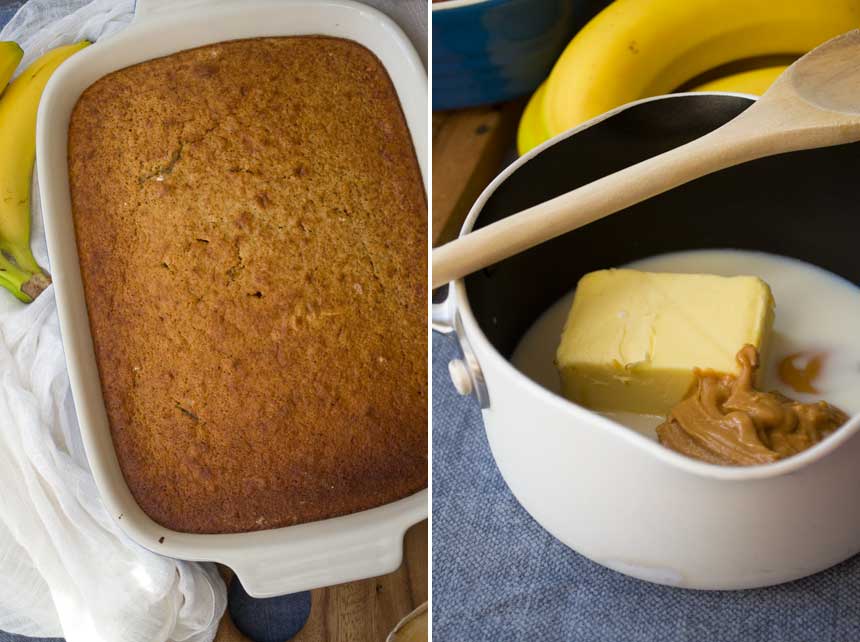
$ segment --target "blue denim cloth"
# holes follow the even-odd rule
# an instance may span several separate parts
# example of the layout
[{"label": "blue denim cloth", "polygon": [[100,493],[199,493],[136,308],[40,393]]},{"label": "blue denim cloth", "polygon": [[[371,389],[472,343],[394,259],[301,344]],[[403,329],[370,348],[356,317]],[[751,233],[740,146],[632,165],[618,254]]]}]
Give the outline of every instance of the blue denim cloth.
[{"label": "blue denim cloth", "polygon": [[772,588],[732,592],[704,592],[664,587],[633,579],[602,567],[575,553],[543,530],[516,501],[503,480],[490,453],[476,400],[458,396],[449,379],[446,363],[459,355],[454,338],[433,334],[433,503],[432,507],[433,633],[434,642],[545,642],[561,640],[581,642],[660,642],[664,641],[727,642],[843,642],[860,640],[860,556],[814,576]]},{"label": "blue denim cloth", "polygon": [[[25,4],[26,0],[0,0],[0,28],[2,28],[14,15],[21,6]],[[5,642],[1,637],[0,642]]]},{"label": "blue denim cloth", "polygon": [[64,639],[52,638],[36,638],[16,635],[0,631],[0,642],[64,642]]}]

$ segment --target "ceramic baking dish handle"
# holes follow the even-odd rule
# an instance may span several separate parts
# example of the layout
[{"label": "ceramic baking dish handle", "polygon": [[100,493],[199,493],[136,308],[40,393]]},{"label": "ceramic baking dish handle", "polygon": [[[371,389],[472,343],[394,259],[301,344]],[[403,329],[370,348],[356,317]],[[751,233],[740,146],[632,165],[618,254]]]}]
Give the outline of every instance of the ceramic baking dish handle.
[{"label": "ceramic baking dish handle", "polygon": [[[252,534],[256,541],[245,539],[228,555],[222,555],[218,561],[230,567],[239,578],[245,590],[253,597],[270,597],[391,573],[400,566],[403,554],[403,541],[407,529],[427,517],[428,493],[426,489],[399,500],[368,510],[319,522]],[[285,547],[289,552],[288,556],[281,554]]]},{"label": "ceramic baking dish handle", "polygon": [[401,565],[403,551],[403,533],[398,536],[381,537],[373,541],[358,543],[351,546],[334,546],[328,540],[324,549],[311,544],[304,550],[298,551],[289,558],[273,559],[269,554],[257,554],[252,549],[242,553],[235,561],[228,563],[249,595],[256,598],[270,597],[372,577],[393,572]]}]

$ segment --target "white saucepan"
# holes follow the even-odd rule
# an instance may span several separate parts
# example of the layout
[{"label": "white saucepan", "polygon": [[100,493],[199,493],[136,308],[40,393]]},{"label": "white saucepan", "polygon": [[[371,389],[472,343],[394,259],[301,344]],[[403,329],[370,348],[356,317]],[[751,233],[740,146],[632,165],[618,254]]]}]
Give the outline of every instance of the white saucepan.
[{"label": "white saucepan", "polygon": [[[492,454],[512,493],[543,527],[574,550],[605,566],[648,581],[697,589],[739,589],[777,584],[817,572],[860,552],[860,416],[814,447],[779,463],[745,468],[712,466],[683,456],[634,431],[565,400],[523,375],[509,360],[518,341],[536,318],[576,284],[583,273],[666,252],[704,248],[735,248],[760,250],[806,260],[860,284],[860,261],[857,257],[856,178],[860,163],[860,146],[853,145],[788,154],[743,165],[706,177],[549,242],[450,285],[447,299],[434,304],[435,329],[456,334],[464,356],[449,365],[456,388],[479,401]],[[463,234],[709,132],[749,106],[752,97],[726,94],[683,94],[634,102],[559,136],[516,161],[492,182],[474,205],[462,229]]]}]

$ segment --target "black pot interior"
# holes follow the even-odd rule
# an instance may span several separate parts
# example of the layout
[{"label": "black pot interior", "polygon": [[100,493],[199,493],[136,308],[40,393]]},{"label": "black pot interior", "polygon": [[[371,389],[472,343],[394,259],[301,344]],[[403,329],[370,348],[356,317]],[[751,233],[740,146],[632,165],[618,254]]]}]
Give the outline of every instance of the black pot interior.
[{"label": "black pot interior", "polygon": [[[805,260],[860,284],[858,237],[860,218],[856,215],[860,154],[858,144],[793,153],[755,161],[707,176],[553,240],[466,278],[467,296],[479,324],[495,348],[508,358],[524,333],[542,312],[573,288],[583,274],[665,252],[709,248],[734,248],[764,251]],[[742,97],[704,95],[676,96],[634,106],[548,148],[516,170],[491,196],[478,218],[476,227],[485,226],[520,210],[706,134],[743,111],[751,101]]]}]

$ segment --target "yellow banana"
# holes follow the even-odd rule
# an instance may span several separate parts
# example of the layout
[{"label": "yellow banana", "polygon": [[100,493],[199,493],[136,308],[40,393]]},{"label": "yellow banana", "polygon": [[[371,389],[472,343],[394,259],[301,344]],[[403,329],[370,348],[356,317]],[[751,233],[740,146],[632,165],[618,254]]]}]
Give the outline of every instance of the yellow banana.
[{"label": "yellow banana", "polygon": [[3,40],[0,44],[0,93],[4,90],[12,77],[23,55],[23,51],[17,43]]},{"label": "yellow banana", "polygon": [[534,92],[523,113],[519,124],[517,136],[517,146],[520,156],[551,137],[544,123],[542,111],[544,98],[546,90],[546,81]]},{"label": "yellow banana", "polygon": [[550,74],[543,103],[543,118],[550,134],[555,135],[610,109],[632,100],[669,92],[703,72],[737,60],[775,54],[801,54],[834,36],[860,26],[860,0],[783,0],[777,3],[770,0],[616,0],[587,24],[568,45]]},{"label": "yellow banana", "polygon": [[50,283],[50,277],[44,273],[33,257],[30,247],[30,195],[35,154],[35,141],[37,109],[44,88],[53,72],[70,56],[89,44],[85,41],[51,50],[31,64],[9,86],[0,98],[0,285],[7,288],[20,300],[30,302]]},{"label": "yellow banana", "polygon": [[[715,79],[692,87],[689,92],[710,92],[717,91],[742,93],[761,96],[775,80],[780,75],[788,68],[784,64],[739,72]],[[518,153],[522,155],[552,137],[543,119],[543,102],[546,91],[546,83],[544,81],[531,97],[521,117],[518,129],[517,140]]]},{"label": "yellow banana", "polygon": [[698,92],[723,91],[745,93],[759,96],[763,94],[776,79],[780,75],[786,70],[787,66],[772,66],[740,72],[712,80],[694,87],[689,91]]}]

